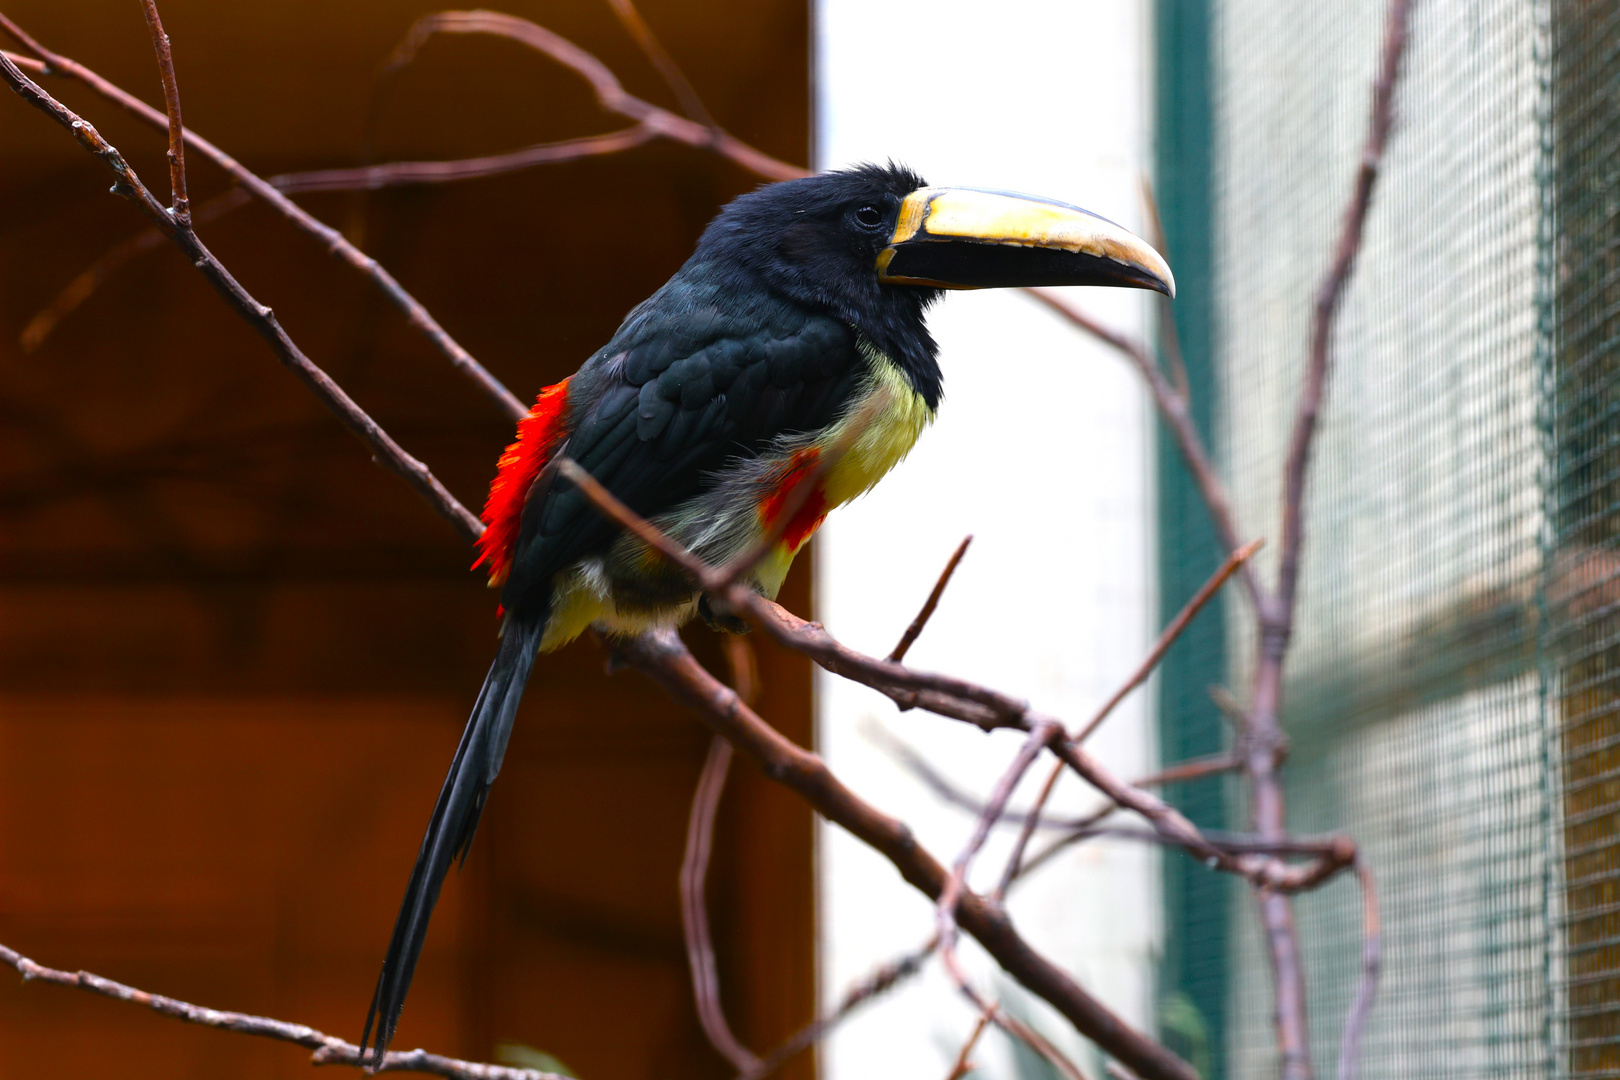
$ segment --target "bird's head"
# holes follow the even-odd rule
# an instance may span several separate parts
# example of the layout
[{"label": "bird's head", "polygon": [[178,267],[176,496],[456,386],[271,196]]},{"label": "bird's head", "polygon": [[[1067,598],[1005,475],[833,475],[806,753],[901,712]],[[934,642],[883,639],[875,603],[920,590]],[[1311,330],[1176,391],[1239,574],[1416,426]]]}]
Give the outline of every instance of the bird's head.
[{"label": "bird's head", "polygon": [[693,262],[720,263],[763,278],[772,290],[839,315],[915,375],[933,367],[934,344],[923,325],[922,312],[943,290],[1028,286],[1095,285],[1150,289],[1174,296],[1174,281],[1166,261],[1147,243],[1108,219],[1068,204],[1026,195],[985,189],[929,187],[913,170],[891,163],[885,166],[867,165],[764,186],[731,202],[706,230]]}]

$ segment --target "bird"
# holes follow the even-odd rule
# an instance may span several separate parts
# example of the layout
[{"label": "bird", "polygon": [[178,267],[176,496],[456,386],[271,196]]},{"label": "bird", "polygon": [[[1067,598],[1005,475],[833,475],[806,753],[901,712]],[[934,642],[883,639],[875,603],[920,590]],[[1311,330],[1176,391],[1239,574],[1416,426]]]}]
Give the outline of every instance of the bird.
[{"label": "bird", "polygon": [[942,373],[924,315],[945,290],[1024,286],[1101,285],[1175,292],[1171,269],[1153,247],[1112,221],[1067,203],[995,189],[930,187],[911,169],[891,160],[765,185],[729,202],[706,228],[688,260],[657,292],[630,311],[610,340],[569,377],[541,390],[500,460],[486,503],[476,563],[500,591],[498,647],[431,815],[388,946],[359,1045],[380,1063],[394,1035],[443,879],[466,854],[502,760],[534,661],[594,626],[609,638],[703,618],[725,630],[739,630],[734,617],[717,612],[685,572],[600,513],[553,465],[566,455],[635,512],[710,565],[719,565],[771,536],[780,536],[743,580],[764,596],[774,598],[795,556],[831,510],[867,492],[907,454],[941,406]]}]

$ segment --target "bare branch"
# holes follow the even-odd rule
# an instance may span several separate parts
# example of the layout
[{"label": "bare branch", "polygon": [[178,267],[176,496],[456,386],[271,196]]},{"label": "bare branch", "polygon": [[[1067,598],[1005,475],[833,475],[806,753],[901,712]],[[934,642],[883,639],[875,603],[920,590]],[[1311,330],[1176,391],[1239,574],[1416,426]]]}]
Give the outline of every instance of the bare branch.
[{"label": "bare branch", "polygon": [[[1167,840],[1198,858],[1211,868],[1240,875],[1257,887],[1273,893],[1290,893],[1314,888],[1352,863],[1355,857],[1355,845],[1346,838],[1340,838],[1333,859],[1322,860],[1326,865],[1290,867],[1274,859],[1253,854],[1234,854],[1214,843],[1178,811],[1153,795],[1117,780],[1083,749],[1060,741],[1053,749],[1076,772],[1120,806],[1141,815]],[[1263,841],[1282,843],[1286,837],[1260,834]]]},{"label": "bare branch", "polygon": [[18,95],[70,132],[88,152],[103,162],[115,176],[114,192],[128,198],[175,243],[222,297],[256,330],[284,364],[355,434],[370,446],[377,460],[408,482],[470,541],[482,533],[482,523],[447,491],[422,462],[409,455],[288,337],[269,307],[262,305],[245,290],[188,227],[182,226],[151,194],[115,148],[105,141],[95,128],[35,84],[4,54],[0,54],[0,76]]},{"label": "bare branch", "polygon": [[[740,749],[757,759],[769,777],[797,791],[821,814],[888,858],[909,883],[937,902],[946,884],[947,870],[922,848],[904,825],[867,804],[836,779],[821,759],[781,736],[699,665],[673,632],[661,631],[619,641],[621,654]],[[1149,1080],[1194,1080],[1187,1065],[1159,1044],[1128,1027],[1022,939],[999,908],[970,892],[964,892],[955,914],[960,927],[975,937],[1007,972],[1034,993],[1054,1006],[1077,1030]]]},{"label": "bare branch", "polygon": [[655,140],[660,132],[642,123],[610,133],[536,144],[514,151],[450,161],[398,162],[366,166],[305,171],[279,175],[270,179],[276,190],[288,194],[346,191],[371,191],[398,186],[455,182],[483,178],[540,166],[620,153]]},{"label": "bare branch", "polygon": [[[1178,396],[1184,400],[1190,400],[1190,385],[1173,310],[1167,297],[1153,303],[1159,318],[1159,347],[1169,368],[1173,385]],[[1168,246],[1159,207],[1150,178],[1145,174],[1140,178],[1144,208],[1149,225],[1150,241],[1154,248],[1169,258]]]},{"label": "bare branch", "polygon": [[1132,781],[1134,787],[1158,787],[1227,772],[1242,770],[1245,760],[1233,754],[1219,753],[1189,760]]},{"label": "bare branch", "polygon": [[[1277,840],[1286,834],[1286,802],[1277,773],[1286,745],[1280,718],[1283,666],[1292,634],[1296,603],[1299,557],[1302,545],[1304,488],[1310,455],[1330,368],[1330,342],[1340,301],[1359,254],[1371,198],[1393,120],[1395,87],[1408,36],[1409,0],[1390,0],[1379,72],[1373,91],[1369,128],[1333,264],[1316,297],[1309,354],[1284,470],[1282,532],[1276,593],[1259,606],[1260,639],[1244,747],[1253,794],[1251,812],[1256,833]],[[1294,915],[1288,898],[1275,890],[1263,889],[1257,899],[1274,976],[1277,1033],[1283,1080],[1311,1080],[1313,1071],[1310,1054],[1305,982]]]},{"label": "bare branch", "polygon": [[[189,130],[184,132],[184,141],[232,176],[244,189],[321,242],[326,249],[368,277],[419,332],[423,333],[452,365],[475,384],[514,420],[526,415],[527,407],[468,353],[439,324],[381,265],[350,243],[338,230],[328,227],[208,140]],[[81,64],[45,49],[1,13],[0,28],[34,52],[44,62],[41,71],[73,78],[149,124],[167,130],[168,117]]]},{"label": "bare branch", "polygon": [[1380,909],[1374,878],[1364,859],[1358,857],[1354,867],[1362,893],[1363,917],[1362,977],[1346,1020],[1340,1042],[1337,1080],[1355,1080],[1359,1070],[1361,1039],[1375,998],[1382,960]]},{"label": "bare branch", "polygon": [[[864,733],[943,800],[977,815],[983,812],[984,803],[956,785],[917,751],[884,727],[873,722],[861,727]],[[1243,766],[1242,759],[1226,754],[1216,754],[1188,760],[1131,780],[1131,786],[1140,788],[1161,786],[1219,773],[1240,770]],[[1052,830],[1063,830],[1080,828],[1095,821],[1095,813],[1081,818],[1071,819],[1042,815],[1036,828]],[[1008,807],[1000,816],[999,823],[1022,823],[1028,818],[1028,810]]]},{"label": "bare branch", "polygon": [[1371,118],[1351,200],[1347,207],[1332,267],[1317,293],[1310,342],[1310,352],[1284,472],[1283,520],[1276,601],[1278,610],[1292,611],[1297,582],[1298,560],[1303,534],[1302,511],[1307,467],[1330,367],[1330,345],[1336,314],[1360,252],[1368,210],[1394,117],[1394,92],[1408,36],[1409,0],[1390,0],[1381,62],[1371,106]]},{"label": "bare branch", "polygon": [[[1180,453],[1203,499],[1223,550],[1230,555],[1241,546],[1229,497],[1192,418],[1187,398],[1177,392],[1155,362],[1147,345],[1105,326],[1058,296],[1042,289],[1029,289],[1029,294],[1072,324],[1123,354],[1138,371],[1146,383],[1161,417],[1175,439]],[[1263,595],[1252,568],[1245,566],[1241,576],[1250,599],[1259,608]]]},{"label": "bare branch", "polygon": [[713,739],[693,799],[680,878],[681,909],[698,1019],[712,1046],[738,1070],[746,1075],[757,1071],[762,1061],[738,1041],[728,1025],[721,1002],[718,969],[706,910],[705,882],[712,849],[715,819],[733,753],[731,744],[718,734]]},{"label": "bare branch", "polygon": [[187,190],[184,150],[183,128],[177,83],[173,63],[170,39],[164,30],[154,0],[142,0],[143,12],[150,31],[159,68],[164,97],[169,137],[169,148],[167,154],[170,170],[171,196],[171,210],[177,222],[184,228],[191,228],[190,206]]},{"label": "bare branch", "polygon": [[1202,609],[1218,592],[1232,574],[1245,564],[1264,544],[1264,539],[1256,539],[1228,556],[1224,563],[1184,606],[1162,633],[1140,665],[1088,722],[1069,741],[1083,743],[1109,715],[1120,702],[1147,679],[1166,653]]},{"label": "bare branch", "polygon": [[833,1010],[802,1028],[769,1055],[755,1073],[739,1075],[738,1080],[762,1080],[798,1053],[819,1041],[834,1027],[858,1008],[919,971],[925,961],[937,948],[938,939],[935,935],[921,946],[882,966],[847,991],[844,997]]},{"label": "bare branch", "polygon": [[944,592],[973,539],[971,534],[964,538],[949,559],[921,609],[887,658],[889,662],[900,663],[925,627],[936,609]]},{"label": "bare branch", "polygon": [[994,1008],[981,1011],[979,1018],[968,1037],[964,1042],[951,1069],[947,1072],[946,1080],[960,1080],[976,1067],[970,1062],[970,1056],[991,1020]]},{"label": "bare branch", "polygon": [[[363,1066],[360,1047],[310,1027],[247,1014],[218,1010],[143,991],[88,972],[68,972],[45,967],[1,944],[0,961],[16,969],[26,981],[39,981],[86,990],[96,994],[142,1006],[160,1014],[207,1027],[297,1044],[311,1050],[313,1064]],[[457,1080],[566,1080],[557,1074],[453,1059],[419,1050],[388,1052],[379,1065],[369,1057],[364,1064],[368,1071],[425,1073]]]},{"label": "bare branch", "polygon": [[704,105],[688,79],[671,57],[630,0],[608,0],[609,5],[625,30],[629,33],[677,98],[685,115],[690,119],[715,131],[719,131],[719,125]]},{"label": "bare branch", "polygon": [[1064,1080],[1088,1080],[1079,1068],[1046,1039],[1031,1027],[997,1006],[992,1019],[1001,1027],[1033,1048],[1055,1067]]},{"label": "bare branch", "polygon": [[[382,70],[386,75],[411,62],[424,43],[435,34],[485,34],[508,38],[537,51],[574,72],[590,86],[601,110],[631,120],[651,138],[662,138],[713,152],[756,175],[772,181],[807,176],[807,170],[767,155],[716,126],[680,116],[629,94],[609,68],[593,55],[554,32],[525,19],[489,11],[447,11],[425,16],[413,25]],[[423,182],[423,175],[411,172],[380,173],[370,169],[348,170],[348,180],[340,180],[340,170],[325,170],[320,190],[369,189],[400,182]],[[287,179],[292,185],[302,184],[302,177],[296,173]],[[508,171],[528,166],[513,160]],[[448,172],[434,179],[460,179]],[[448,163],[408,163],[416,166]],[[288,190],[316,190],[299,186]]]},{"label": "bare branch", "polygon": [[1250,725],[1248,712],[1227,687],[1218,684],[1207,687],[1207,694],[1218,708],[1240,738],[1248,732]]},{"label": "bare branch", "polygon": [[[1125,697],[1144,682],[1191,622],[1227,581],[1264,543],[1263,539],[1257,539],[1229,555],[1221,567],[1194,595],[1165,629],[1140,665],[1069,742],[1076,745],[1082,743],[1112,712]],[[1064,766],[1061,760],[1054,765],[1029,811],[1022,830],[1005,865],[998,894],[1002,893],[1016,876],[1025,851],[1039,823],[1041,814],[1053,791]]]},{"label": "bare branch", "polygon": [[[77,277],[26,325],[19,338],[23,353],[32,353],[40,347],[62,319],[82,305],[107,278],[137,257],[166,243],[168,238],[156,228],[144,228],[106,252]],[[205,224],[248,202],[250,197],[241,187],[233,187],[225,193],[198,206],[192,214],[193,225]]]},{"label": "bare branch", "polygon": [[[1079,1076],[1078,1069],[1045,1040],[1034,1036],[1027,1026],[1013,1021],[996,1003],[986,998],[974,987],[959,963],[955,947],[957,938],[956,907],[966,887],[966,877],[974,858],[982,847],[1016,787],[1042,750],[1063,736],[1062,726],[1054,720],[1036,724],[992,792],[969,840],[953,864],[950,875],[936,903],[936,930],[944,968],[963,994],[979,1009],[983,1018],[993,1021],[1009,1034],[1024,1041],[1051,1061],[1067,1076]],[[956,1075],[963,1069],[971,1044],[977,1037],[977,1031],[961,1054]]]}]

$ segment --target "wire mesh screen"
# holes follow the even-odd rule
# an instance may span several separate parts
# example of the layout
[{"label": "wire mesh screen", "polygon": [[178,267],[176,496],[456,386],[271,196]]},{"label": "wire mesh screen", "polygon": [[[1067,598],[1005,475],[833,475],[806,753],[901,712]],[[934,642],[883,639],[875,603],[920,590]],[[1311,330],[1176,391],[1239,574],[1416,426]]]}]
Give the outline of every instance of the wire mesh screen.
[{"label": "wire mesh screen", "polygon": [[1562,891],[1565,954],[1563,1030],[1570,1070],[1579,1076],[1620,1077],[1620,778],[1620,622],[1617,618],[1616,500],[1620,498],[1620,229],[1620,3],[1615,0],[1562,0],[1554,5],[1551,98],[1552,192],[1556,200],[1554,362],[1549,395],[1557,468],[1552,487],[1553,546],[1547,571],[1548,655],[1557,675],[1555,708],[1561,733]]},{"label": "wire mesh screen", "polygon": [[[1287,675],[1290,825],[1299,833],[1345,830],[1358,838],[1378,878],[1384,911],[1386,971],[1363,1050],[1363,1077],[1620,1077],[1620,616],[1620,91],[1620,0],[1415,0],[1397,117],[1359,263],[1334,333],[1334,372],[1309,491],[1301,605]],[[1276,536],[1281,470],[1307,343],[1312,296],[1326,270],[1359,157],[1386,14],[1384,1],[1213,0],[1209,7],[1209,226],[1214,303],[1208,353],[1219,395],[1213,435],[1246,534]],[[1228,992],[1203,1029],[1220,1033],[1210,1072],[1239,1078],[1276,1074],[1270,973],[1251,897],[1233,890],[1226,942],[1209,953]],[[1347,879],[1298,902],[1318,1071],[1328,1074],[1358,972],[1360,902]],[[1240,689],[1252,665],[1253,625],[1243,604],[1228,603],[1224,659],[1209,675]],[[1232,799],[1228,820],[1246,821],[1247,807]]]}]

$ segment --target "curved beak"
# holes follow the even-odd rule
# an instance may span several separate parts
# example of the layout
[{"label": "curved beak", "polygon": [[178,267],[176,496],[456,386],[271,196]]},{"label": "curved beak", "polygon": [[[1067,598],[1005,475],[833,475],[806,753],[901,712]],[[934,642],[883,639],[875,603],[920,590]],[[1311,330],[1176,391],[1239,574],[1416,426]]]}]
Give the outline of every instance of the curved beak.
[{"label": "curved beak", "polygon": [[1150,289],[1175,297],[1174,278],[1164,258],[1147,243],[1111,221],[1071,205],[1015,193],[964,188],[921,188],[904,198],[894,235],[875,263],[880,281],[957,289],[1027,286],[1093,285]]}]

